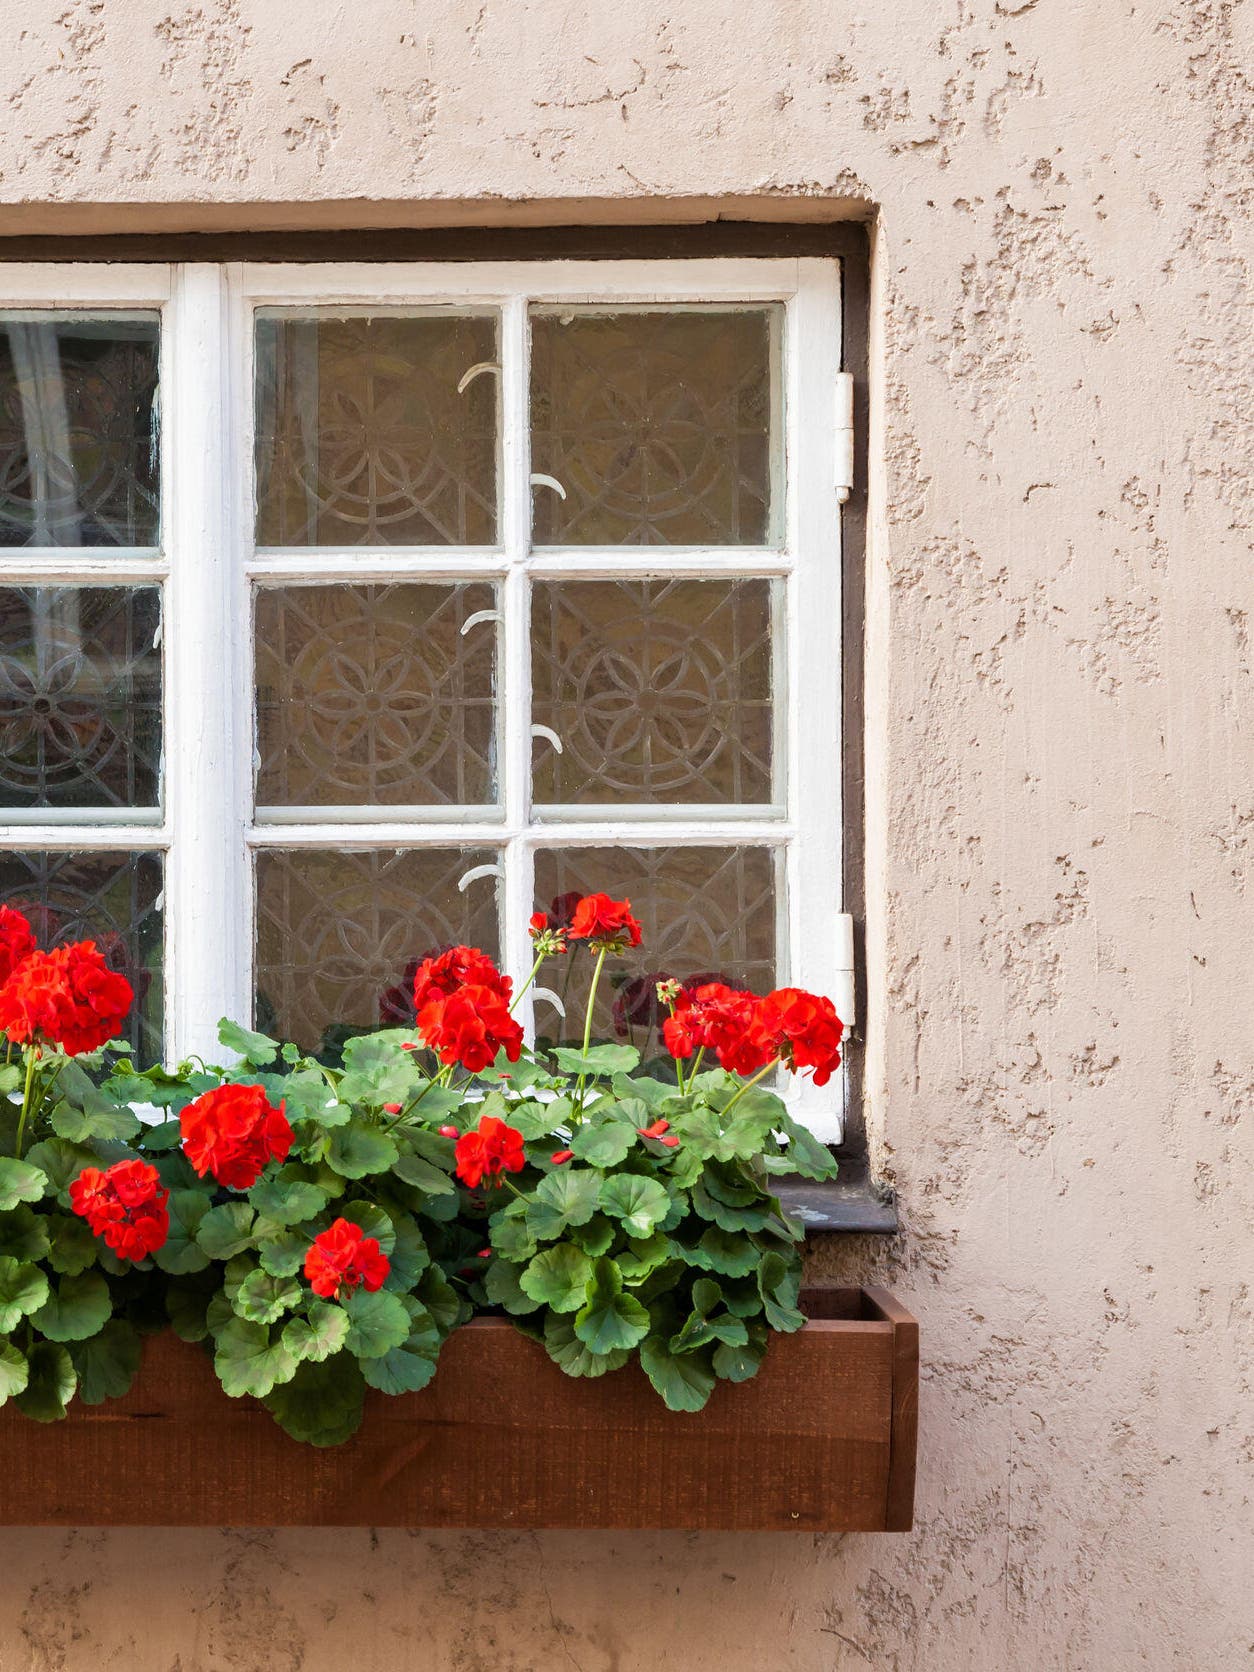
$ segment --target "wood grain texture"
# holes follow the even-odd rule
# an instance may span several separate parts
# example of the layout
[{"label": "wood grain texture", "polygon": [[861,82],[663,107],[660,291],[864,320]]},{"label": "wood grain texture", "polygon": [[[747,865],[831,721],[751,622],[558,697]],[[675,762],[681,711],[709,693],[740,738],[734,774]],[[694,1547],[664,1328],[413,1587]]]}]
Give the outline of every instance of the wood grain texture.
[{"label": "wood grain texture", "polygon": [[0,1413],[0,1443],[6,1487],[0,1525],[349,1525],[542,1529],[882,1530],[908,1514],[902,1445],[893,1428],[895,1409],[905,1412],[909,1358],[898,1342],[914,1323],[899,1307],[892,1318],[856,1289],[812,1302],[843,1315],[815,1318],[794,1336],[774,1337],[759,1377],[739,1386],[720,1383],[700,1416],[669,1413],[634,1366],[596,1381],[569,1379],[535,1345],[502,1320],[475,1320],[446,1342],[436,1380],[424,1392],[393,1399],[370,1393],[361,1431],[344,1446],[319,1451],[290,1441],[255,1402],[223,1395],[201,1350],[167,1334],[147,1340],[141,1373],[127,1398],[94,1408],[76,1406],[65,1422],[41,1427],[10,1408]]}]

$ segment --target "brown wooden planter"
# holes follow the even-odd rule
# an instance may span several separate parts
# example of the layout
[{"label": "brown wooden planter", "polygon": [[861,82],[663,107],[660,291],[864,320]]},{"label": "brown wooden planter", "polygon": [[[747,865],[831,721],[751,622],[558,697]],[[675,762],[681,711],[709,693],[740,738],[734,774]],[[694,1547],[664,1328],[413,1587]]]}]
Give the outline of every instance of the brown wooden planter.
[{"label": "brown wooden planter", "polygon": [[5,1484],[0,1525],[349,1525],[540,1529],[906,1530],[911,1526],[915,1468],[918,1338],[916,1321],[885,1291],[871,1288],[806,1291],[802,1303],[812,1321],[796,1335],[773,1337],[762,1370],[751,1383],[718,1386],[700,1415],[669,1413],[635,1366],[595,1381],[570,1379],[505,1320],[477,1320],[454,1334],[444,1347],[435,1381],[419,1394],[390,1398],[370,1393],[360,1433],[341,1447],[321,1450],[294,1443],[255,1402],[223,1394],[202,1351],[169,1335],[148,1339],[141,1371],[127,1397],[93,1409],[77,1404],[60,1424],[37,1425],[10,1406],[0,1413],[0,1466]]}]

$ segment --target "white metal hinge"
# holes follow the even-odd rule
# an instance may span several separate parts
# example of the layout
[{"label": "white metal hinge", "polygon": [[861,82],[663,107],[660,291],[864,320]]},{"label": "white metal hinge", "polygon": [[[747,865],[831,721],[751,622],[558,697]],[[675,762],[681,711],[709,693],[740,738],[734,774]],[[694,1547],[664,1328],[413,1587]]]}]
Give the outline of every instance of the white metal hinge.
[{"label": "white metal hinge", "polygon": [[850,914],[838,914],[836,921],[836,950],[834,974],[836,990],[831,996],[837,1013],[847,1031],[852,1032],[856,1024],[855,997],[855,964],[853,919]]},{"label": "white metal hinge", "polygon": [[835,464],[835,484],[838,503],[843,504],[849,500],[854,480],[854,381],[851,373],[836,373]]}]

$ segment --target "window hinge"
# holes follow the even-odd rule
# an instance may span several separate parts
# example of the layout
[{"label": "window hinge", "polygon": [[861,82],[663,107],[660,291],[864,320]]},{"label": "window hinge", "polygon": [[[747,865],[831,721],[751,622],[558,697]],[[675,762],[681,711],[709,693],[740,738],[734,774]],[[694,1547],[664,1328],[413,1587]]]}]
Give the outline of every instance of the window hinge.
[{"label": "window hinge", "polygon": [[842,913],[836,917],[836,953],[833,973],[837,990],[831,995],[837,1014],[848,1032],[853,1034],[857,1020],[855,1006],[855,961],[853,916]]},{"label": "window hinge", "polygon": [[835,484],[838,504],[844,504],[849,500],[854,480],[854,382],[852,374],[842,371],[836,375],[835,462]]}]

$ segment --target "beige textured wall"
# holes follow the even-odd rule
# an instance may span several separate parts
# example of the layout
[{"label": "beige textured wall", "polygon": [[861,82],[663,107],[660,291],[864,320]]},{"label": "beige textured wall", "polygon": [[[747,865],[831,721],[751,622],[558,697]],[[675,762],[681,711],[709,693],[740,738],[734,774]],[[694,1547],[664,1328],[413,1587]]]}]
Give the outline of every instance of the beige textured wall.
[{"label": "beige textured wall", "polygon": [[1248,237],[1238,206],[1251,177],[1253,0],[681,0],[304,0],[10,0],[0,83],[0,231],[154,225],[683,217],[686,199],[741,200],[738,215],[876,209],[877,425],[869,592],[870,902],[874,988],[885,995],[871,1045],[870,1116],[882,1162],[901,1187],[907,1228],[898,1245],[842,1244],[828,1263],[851,1277],[885,1276],[922,1317],[925,1351],[918,1531],[904,1538],[42,1533],[0,1536],[0,1668],[221,1672],[358,1667],[670,1672],[1231,1669],[1249,1665],[1254,1378],[1249,1140],[1254,1108],[1250,1010],[1251,686]]}]

